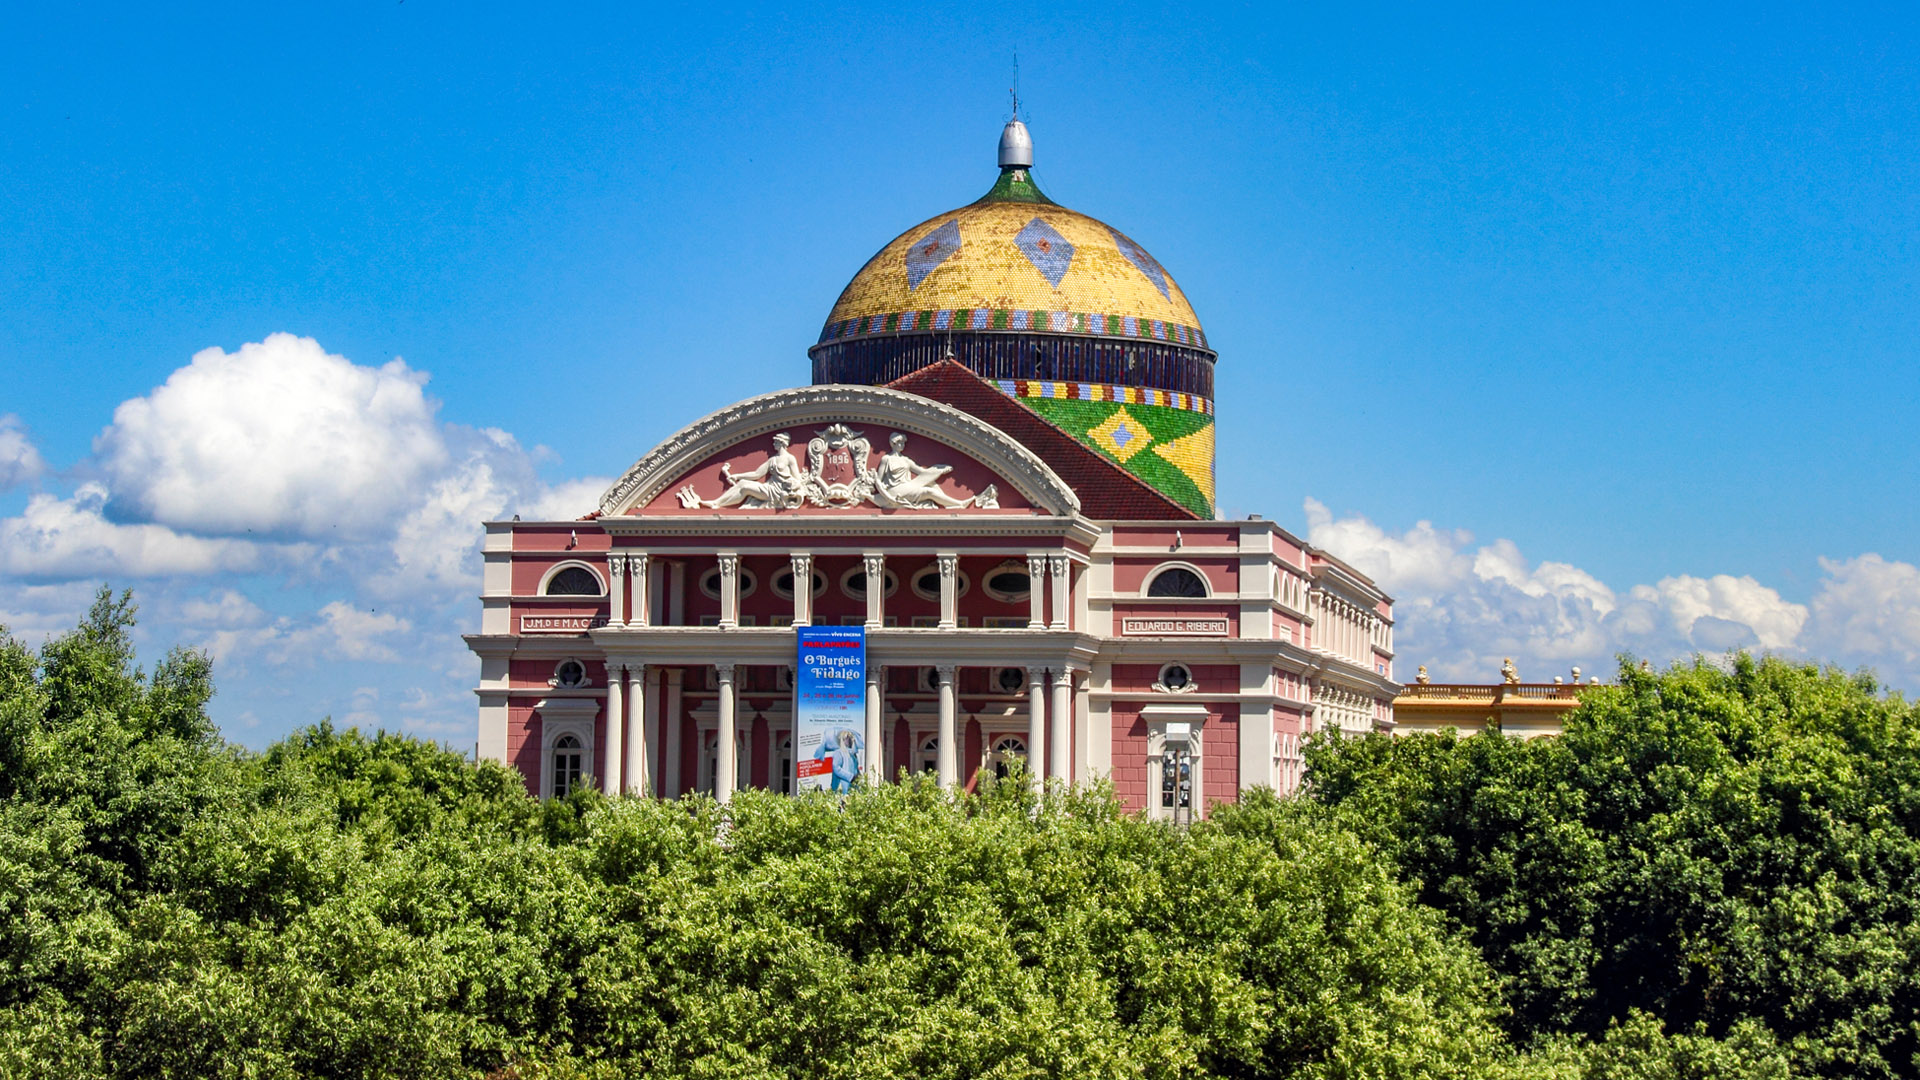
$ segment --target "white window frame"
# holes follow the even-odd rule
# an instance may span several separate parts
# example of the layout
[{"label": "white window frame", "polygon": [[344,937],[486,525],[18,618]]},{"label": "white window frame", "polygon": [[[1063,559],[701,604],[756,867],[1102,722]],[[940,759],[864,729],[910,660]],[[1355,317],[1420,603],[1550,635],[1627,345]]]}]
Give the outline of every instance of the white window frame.
[{"label": "white window frame", "polygon": [[[603,599],[608,596],[608,588],[607,579],[600,569],[589,563],[575,559],[567,559],[553,565],[543,575],[538,586],[536,596],[545,597],[549,595],[547,590],[553,579],[566,569],[577,568],[585,570],[593,576],[599,586],[599,592],[591,596]],[[588,599],[589,594],[562,594],[561,598]]]},{"label": "white window frame", "polygon": [[[991,568],[983,574],[982,581],[983,592],[989,597],[1003,604],[1030,604],[1032,578],[1029,566],[1024,562],[1008,560]],[[1028,584],[1028,588],[1015,593],[996,589],[990,584],[993,578],[1002,573],[1017,574],[1020,579]]]},{"label": "white window frame", "polygon": [[[841,575],[838,587],[845,598],[863,602],[867,596],[864,591],[855,591],[850,585],[855,579],[865,584],[865,568],[863,564],[855,566]],[[883,571],[883,598],[890,598],[897,592],[900,582],[899,574],[890,568]],[[938,600],[937,593],[934,599]]]},{"label": "white window frame", "polygon": [[[1140,597],[1162,601],[1179,600],[1213,599],[1216,594],[1216,590],[1205,572],[1195,565],[1184,561],[1168,561],[1157,564],[1143,580],[1140,589]],[[1162,574],[1175,569],[1182,569],[1193,573],[1201,583],[1205,591],[1203,597],[1152,597],[1152,585]]]},{"label": "white window frame", "polygon": [[539,797],[545,799],[554,797],[552,787],[555,744],[562,736],[572,735],[580,741],[583,754],[583,778],[598,779],[595,769],[597,754],[595,731],[600,711],[600,700],[596,697],[560,697],[544,699],[536,705],[535,712],[542,720]]},{"label": "white window frame", "polygon": [[1176,811],[1161,806],[1162,774],[1162,756],[1166,752],[1169,724],[1187,725],[1187,741],[1191,758],[1192,805],[1191,821],[1199,821],[1205,817],[1205,729],[1208,712],[1203,704],[1166,702],[1143,706],[1139,715],[1148,727],[1146,755],[1147,775],[1147,817],[1154,820],[1170,820]]},{"label": "white window frame", "polygon": [[[738,599],[744,599],[754,593],[759,583],[758,575],[744,565],[739,565],[736,571],[738,582]],[[708,579],[712,578],[718,583],[720,572],[718,565],[701,571],[695,584],[701,593],[711,599],[721,600],[721,593],[717,584],[712,588],[708,588]]]},{"label": "white window frame", "polygon": [[[909,588],[919,598],[937,603],[942,599],[937,582],[939,576],[937,563],[931,563],[912,572],[908,579]],[[955,597],[965,596],[970,586],[970,580],[967,574],[956,565],[955,574]],[[920,578],[931,573],[937,585],[931,590],[922,589],[919,584]]]}]

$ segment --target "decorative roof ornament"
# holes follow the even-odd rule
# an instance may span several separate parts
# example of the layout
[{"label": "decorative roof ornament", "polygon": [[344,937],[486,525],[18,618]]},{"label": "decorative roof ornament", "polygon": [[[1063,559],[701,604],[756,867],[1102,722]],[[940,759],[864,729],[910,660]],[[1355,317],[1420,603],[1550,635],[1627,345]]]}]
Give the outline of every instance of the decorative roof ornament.
[{"label": "decorative roof ornament", "polygon": [[1018,61],[1016,52],[1014,59],[1014,85],[1010,90],[1013,108],[1012,115],[1004,129],[999,142],[998,163],[1001,168],[1031,168],[1033,163],[1033,150],[1031,137],[1026,127],[1019,117],[1020,100],[1018,94]]},{"label": "decorative roof ornament", "polygon": [[1007,123],[999,140],[998,163],[1001,168],[1031,168],[1033,164],[1033,142],[1025,124],[1016,117]]},{"label": "decorative roof ornament", "polygon": [[1501,670],[1503,681],[1506,685],[1517,685],[1519,681],[1518,672],[1511,657],[1503,658],[1503,662]]}]

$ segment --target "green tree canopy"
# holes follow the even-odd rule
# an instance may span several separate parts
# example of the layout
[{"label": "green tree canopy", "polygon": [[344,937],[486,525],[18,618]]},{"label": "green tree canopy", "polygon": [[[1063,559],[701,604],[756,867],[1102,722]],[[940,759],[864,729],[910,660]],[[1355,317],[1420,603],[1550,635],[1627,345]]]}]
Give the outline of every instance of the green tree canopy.
[{"label": "green tree canopy", "polygon": [[957,799],[924,782],[806,800],[744,792],[726,811],[709,801],[608,800],[590,791],[544,806],[524,794],[518,775],[406,738],[314,726],[255,756],[220,742],[203,709],[212,690],[204,657],[175,652],[146,676],[133,667],[131,601],[103,594],[84,626],[33,654],[0,638],[0,751],[6,764],[0,819],[0,1074],[25,1076],[446,1077],[488,1073],[767,1077],[1182,1076],[1445,1077],[1494,1073],[1511,1061],[1495,1021],[1502,1008],[1487,968],[1437,914],[1420,907],[1369,843],[1305,805],[1260,798],[1186,831],[1126,817],[1106,791],[1033,795],[1023,779]]},{"label": "green tree canopy", "polygon": [[1568,1032],[1597,1038],[1639,1013],[1659,1017],[1670,1030],[1724,1037],[1757,1022],[1789,1048],[1797,1069],[1833,1077],[1920,1076],[1920,732],[1914,710],[1897,696],[1882,696],[1870,678],[1738,654],[1727,666],[1701,661],[1656,674],[1623,662],[1619,685],[1586,690],[1562,737],[1522,742],[1491,733],[1317,743],[1308,752],[1311,796],[1392,856],[1423,902],[1449,913],[1503,978],[1513,1033],[1527,1039]]}]

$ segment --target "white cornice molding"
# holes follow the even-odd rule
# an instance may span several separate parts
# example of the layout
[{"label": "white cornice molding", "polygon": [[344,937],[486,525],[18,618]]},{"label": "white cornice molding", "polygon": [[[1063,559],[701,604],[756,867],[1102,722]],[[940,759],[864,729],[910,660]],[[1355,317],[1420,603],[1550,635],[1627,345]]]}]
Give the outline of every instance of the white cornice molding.
[{"label": "white cornice molding", "polygon": [[[1075,516],[1081,507],[1076,494],[1039,457],[1001,431],[966,413],[933,400],[887,388],[836,384],[788,389],[743,400],[693,422],[656,446],[607,490],[599,504],[603,517],[622,515],[630,508],[646,505],[702,461],[734,444],[790,427],[838,422],[870,424],[939,441],[970,455],[1003,477],[1034,505],[1055,516]],[[783,521],[805,520],[781,516]]]},{"label": "white cornice molding", "polygon": [[[718,513],[662,516],[620,515],[603,517],[591,523],[612,536],[709,537],[722,533],[741,538],[776,540],[791,537],[861,537],[864,551],[875,547],[874,538],[901,538],[922,536],[1057,537],[1091,546],[1101,535],[1097,526],[1085,518],[960,511],[923,511],[905,515],[840,513],[832,514],[746,516]],[[516,555],[549,554],[545,552],[516,552]]]}]

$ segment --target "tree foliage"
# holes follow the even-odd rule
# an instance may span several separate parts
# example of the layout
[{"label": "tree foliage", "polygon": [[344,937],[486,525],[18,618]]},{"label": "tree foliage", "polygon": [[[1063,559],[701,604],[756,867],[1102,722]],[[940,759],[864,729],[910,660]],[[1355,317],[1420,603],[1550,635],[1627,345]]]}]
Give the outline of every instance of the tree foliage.
[{"label": "tree foliage", "polygon": [[205,713],[213,688],[204,656],[176,651],[145,674],[133,665],[131,597],[103,593],[82,626],[33,653],[0,631],[0,1077],[479,1077],[562,1080],[621,1077],[1462,1077],[1623,1080],[1914,1074],[1916,748],[1911,710],[1860,681],[1768,661],[1640,675],[1591,695],[1562,741],[1367,739],[1314,746],[1309,800],[1256,795],[1184,831],[1124,815],[1106,790],[1033,792],[1022,776],[958,797],[921,782],[801,800],[744,791],[724,810],[709,800],[529,799],[517,774],[407,738],[313,725],[257,755],[224,744]]},{"label": "tree foliage", "polygon": [[545,805],[526,796],[517,775],[410,739],[313,726],[255,756],[221,743],[203,709],[212,690],[204,657],[176,652],[146,676],[133,667],[130,600],[103,595],[84,625],[34,655],[0,640],[0,915],[0,1073],[8,1076],[275,1077],[613,1076],[762,1077],[1188,1076],[1429,1077],[1493,1074],[1508,1064],[1492,977],[1469,946],[1414,900],[1365,839],[1324,825],[1310,806],[1259,799],[1185,832],[1123,816],[1107,792],[1033,794],[1021,779],[958,800],[920,782],[833,799],[742,793],[726,811],[704,798],[667,803],[584,794]]},{"label": "tree foliage", "polygon": [[1388,852],[1424,903],[1446,912],[1503,977],[1512,1032],[1529,1041],[1570,1034],[1606,1041],[1626,1054],[1651,1016],[1673,1031],[1752,1046],[1770,1038],[1798,1072],[1837,1077],[1920,1076],[1920,724],[1903,699],[1880,695],[1870,678],[1739,654],[1726,666],[1700,661],[1656,674],[1623,662],[1619,685],[1586,691],[1562,738],[1520,742],[1493,733],[1320,743],[1308,751],[1312,798]]}]

